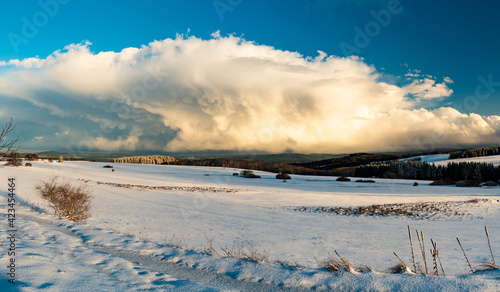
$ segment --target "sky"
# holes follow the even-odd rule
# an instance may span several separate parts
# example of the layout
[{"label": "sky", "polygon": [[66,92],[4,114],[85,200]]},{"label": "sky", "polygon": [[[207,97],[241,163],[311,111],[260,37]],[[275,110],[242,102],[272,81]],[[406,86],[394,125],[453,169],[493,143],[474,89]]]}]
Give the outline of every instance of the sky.
[{"label": "sky", "polygon": [[495,1],[462,1],[358,0],[248,1],[242,0],[176,1],[115,1],[42,0],[4,3],[1,11],[0,42],[0,122],[4,123],[13,117],[17,126],[16,131],[23,149],[58,149],[77,151],[117,150],[138,151],[191,151],[222,150],[313,153],[347,153],[363,151],[423,151],[500,144],[500,60],[498,56],[500,19],[496,15],[500,5]]}]

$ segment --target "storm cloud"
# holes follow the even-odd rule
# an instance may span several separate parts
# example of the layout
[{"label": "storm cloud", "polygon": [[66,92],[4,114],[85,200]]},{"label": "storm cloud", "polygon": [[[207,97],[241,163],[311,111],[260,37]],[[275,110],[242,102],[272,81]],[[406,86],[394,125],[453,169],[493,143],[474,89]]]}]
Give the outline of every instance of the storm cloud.
[{"label": "storm cloud", "polygon": [[306,57],[294,52],[284,51],[232,36],[222,37],[216,32],[211,40],[180,36],[176,38],[152,42],[139,48],[126,48],[119,52],[92,52],[90,42],[69,45],[45,58],[33,58],[0,62],[1,121],[14,116],[24,148],[73,148],[79,150],[161,150],[165,151],[208,150],[255,150],[275,153],[290,150],[303,153],[340,153],[360,151],[427,150],[434,148],[499,143],[500,117],[461,113],[453,108],[425,109],[422,104],[445,99],[453,93],[450,87],[453,81],[447,77],[435,78],[431,76],[411,73],[393,84],[385,81],[384,74],[360,58],[331,56],[319,51],[317,57]]}]

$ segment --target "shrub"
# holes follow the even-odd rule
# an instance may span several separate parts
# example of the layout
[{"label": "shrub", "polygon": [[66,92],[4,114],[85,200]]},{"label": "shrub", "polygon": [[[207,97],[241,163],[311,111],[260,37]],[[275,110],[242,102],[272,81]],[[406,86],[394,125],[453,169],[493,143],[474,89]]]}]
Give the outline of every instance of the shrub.
[{"label": "shrub", "polygon": [[103,166],[103,168],[114,168],[114,167],[110,165],[107,165]]},{"label": "shrub", "polygon": [[456,184],[457,187],[478,187],[480,184],[480,182],[476,180],[460,180],[462,181],[458,181]]},{"label": "shrub", "polygon": [[48,158],[48,162],[52,163],[53,161],[53,159],[52,158]]},{"label": "shrub", "polygon": [[276,175],[276,179],[288,180],[291,179],[290,175],[289,175],[285,173],[280,173]]},{"label": "shrub", "polygon": [[254,174],[253,171],[245,170],[243,171],[241,171],[240,175],[246,178],[262,178],[259,176]]},{"label": "shrub", "polygon": [[339,177],[335,180],[338,181],[350,181],[352,180],[344,176],[340,177]]},{"label": "shrub", "polygon": [[12,166],[17,167],[22,165],[22,161],[18,154],[16,153],[12,153],[7,159],[7,164],[5,165],[9,165]]},{"label": "shrub", "polygon": [[480,186],[483,187],[494,187],[499,185],[496,182],[492,181],[486,181],[488,182],[481,183]]},{"label": "shrub", "polygon": [[432,185],[455,185],[456,183],[455,181],[450,178],[446,177],[448,178],[445,178],[441,180],[436,180],[429,184]]},{"label": "shrub", "polygon": [[73,186],[70,181],[58,182],[59,177],[56,176],[47,181],[43,182],[36,186],[36,190],[41,198],[48,202],[49,206],[54,210],[55,215],[64,218],[77,222],[83,221],[91,216],[90,210],[92,197],[88,188],[83,186]]},{"label": "shrub", "polygon": [[58,163],[63,163],[64,161],[64,159],[62,155],[61,155],[58,160],[60,162]]},{"label": "shrub", "polygon": [[29,161],[38,161],[38,159],[39,159],[37,154],[27,154],[25,157],[26,160]]},{"label": "shrub", "polygon": [[25,165],[27,167],[32,167],[32,164],[28,162],[26,162]]}]

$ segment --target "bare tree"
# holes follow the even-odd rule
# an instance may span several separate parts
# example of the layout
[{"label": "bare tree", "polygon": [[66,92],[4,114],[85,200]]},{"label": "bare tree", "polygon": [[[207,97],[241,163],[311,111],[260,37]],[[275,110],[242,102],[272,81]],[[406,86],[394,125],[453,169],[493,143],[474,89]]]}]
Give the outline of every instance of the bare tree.
[{"label": "bare tree", "polygon": [[9,122],[7,122],[0,132],[0,153],[3,152],[4,154],[8,154],[17,151],[19,147],[13,150],[14,145],[19,141],[19,136],[14,139],[10,140],[5,140],[7,139],[9,134],[15,129],[15,126],[13,122],[13,121],[12,117]]}]

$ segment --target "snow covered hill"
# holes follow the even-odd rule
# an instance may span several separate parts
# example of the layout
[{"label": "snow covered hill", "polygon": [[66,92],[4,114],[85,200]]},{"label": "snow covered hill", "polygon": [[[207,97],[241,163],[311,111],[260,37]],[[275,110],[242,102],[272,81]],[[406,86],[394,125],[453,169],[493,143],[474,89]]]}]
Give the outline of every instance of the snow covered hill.
[{"label": "snow covered hill", "polygon": [[496,166],[500,165],[500,155],[491,155],[493,156],[474,157],[470,158],[466,158],[456,159],[446,160],[434,161],[435,164],[440,165],[446,165],[447,163],[454,162],[474,162],[487,163],[491,163]]},{"label": "snow covered hill", "polygon": [[432,155],[425,155],[412,157],[398,160],[401,161],[405,161],[413,159],[418,158],[425,162],[433,163],[437,165],[446,165],[452,162],[474,162],[487,163],[491,163],[496,166],[500,165],[500,155],[485,156],[479,157],[466,158],[456,159],[449,159],[450,155],[448,154],[436,154]]},{"label": "snow covered hill", "polygon": [[418,158],[423,162],[427,162],[431,163],[432,162],[448,160],[450,156],[449,154],[434,154],[432,155],[424,155],[411,157],[409,158],[399,159],[399,161],[406,161]]},{"label": "snow covered hill", "polygon": [[[3,196],[0,241],[6,240],[1,248],[0,271],[0,290],[15,291],[136,291],[140,290],[181,291],[217,291],[222,290],[255,291],[352,289],[434,291],[463,289],[485,291],[500,290],[499,271],[463,275],[469,268],[455,239],[459,237],[473,266],[477,268],[490,257],[484,230],[485,225],[489,227],[493,252],[500,252],[500,188],[458,188],[451,186],[430,186],[424,181],[413,187],[414,181],[379,179],[375,183],[337,182],[335,177],[294,176],[287,182],[275,179],[275,173],[256,172],[262,179],[248,179],[233,175],[238,169],[150,165],[113,164],[115,171],[105,168],[103,163],[81,162],[51,163],[39,160],[30,167],[5,167],[0,169],[0,191]],[[68,178],[75,184],[87,184],[93,191],[92,217],[83,225],[55,217],[34,191],[35,184],[54,175]],[[397,263],[394,251],[407,263],[411,263],[407,225],[424,232],[426,240],[433,239],[438,245],[447,277],[426,277],[422,275],[381,273]],[[15,197],[24,203],[39,205],[48,212],[41,213],[16,205],[16,286],[8,283],[7,267],[12,257],[8,255],[8,178],[16,178]],[[327,211],[333,207],[353,207],[401,203],[412,206],[424,202],[445,202],[422,211],[425,216],[417,217],[388,213],[384,215],[337,215]],[[335,250],[355,266],[368,265],[376,272],[334,274],[319,268],[317,262],[334,255]],[[263,254],[269,251],[269,264],[222,257],[224,250],[236,251],[241,247]],[[212,248],[215,252],[211,255],[200,252]],[[423,268],[422,259],[417,255],[417,264]],[[304,267],[294,270],[295,262]],[[387,205],[386,210],[394,209],[396,205]],[[289,263],[284,267],[276,262]]]}]

